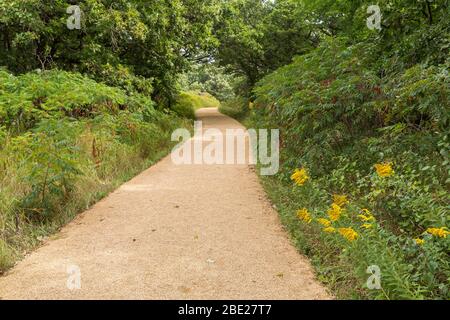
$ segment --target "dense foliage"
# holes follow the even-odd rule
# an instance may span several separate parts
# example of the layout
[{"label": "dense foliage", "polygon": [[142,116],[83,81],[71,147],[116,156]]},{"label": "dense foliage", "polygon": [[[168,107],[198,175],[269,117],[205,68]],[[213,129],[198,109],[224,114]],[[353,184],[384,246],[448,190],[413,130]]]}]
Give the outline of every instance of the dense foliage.
[{"label": "dense foliage", "polygon": [[[303,17],[307,30],[312,30],[310,41],[304,42],[305,54],[294,48],[285,55],[286,59],[294,57],[292,62],[272,72],[262,68],[256,73],[259,80],[246,100],[235,105],[235,110],[224,108],[229,114],[249,115],[247,121],[251,126],[280,128],[281,132],[281,172],[275,177],[263,179],[268,191],[280,209],[281,216],[302,251],[311,256],[322,280],[333,287],[338,296],[384,298],[448,298],[450,273],[449,200],[450,166],[449,151],[450,81],[448,71],[450,67],[449,52],[450,36],[447,1],[378,1],[383,15],[380,32],[366,27],[368,1],[286,1],[260,5],[272,15],[288,5],[295,5],[303,9],[286,11],[280,21]],[[369,290],[366,285],[368,267],[373,265],[380,267],[382,290]],[[263,40],[271,35],[259,30],[271,30],[269,21],[258,19],[258,26],[247,25]],[[244,52],[235,52],[235,60],[223,60],[231,65],[249,56]],[[263,46],[260,57],[270,52],[270,46]],[[248,102],[249,97],[257,100],[251,109]],[[248,14],[244,9],[240,14],[244,17]],[[248,84],[255,82],[251,75]]]},{"label": "dense foliage", "polygon": [[39,239],[71,219],[78,211],[84,209],[124,180],[138,172],[163,155],[171,147],[170,137],[173,130],[190,124],[173,114],[167,114],[154,109],[154,104],[149,97],[137,93],[129,94],[123,89],[104,85],[78,74],[53,70],[37,73],[28,73],[17,77],[0,70],[0,262],[0,271],[10,266],[19,255],[31,245],[36,244]]},{"label": "dense foliage", "polygon": [[[33,73],[29,73],[16,77],[4,71],[0,71],[0,123],[12,129],[16,132],[21,132],[33,128],[36,123],[45,118],[60,118],[69,117],[77,119],[83,117],[94,117],[102,113],[110,113],[121,110],[136,111],[145,111],[149,117],[154,111],[154,104],[148,96],[137,93],[129,95],[122,89],[108,86],[96,82],[79,74],[57,71],[52,71]],[[151,85],[148,90],[151,92]]]},{"label": "dense foliage", "polygon": [[234,90],[237,84],[241,79],[232,74],[226,73],[223,67],[221,67],[214,63],[199,63],[191,65],[193,66],[186,72],[180,75],[179,82],[180,88],[184,91],[189,91],[206,92],[212,95],[221,101],[227,101],[235,97],[235,93]]},{"label": "dense foliage", "polygon": [[220,102],[213,96],[206,92],[186,91],[188,92],[182,92],[178,95],[177,99],[173,109],[178,114],[184,117],[188,118],[195,119],[195,111],[201,108],[217,108],[220,106]]},{"label": "dense foliage", "polygon": [[[312,53],[297,58],[294,63],[279,70],[264,79],[256,89],[257,101],[256,121],[266,120],[266,125],[282,128],[283,150],[282,155],[283,169],[278,178],[289,184],[293,168],[306,167],[313,181],[291,193],[298,206],[309,208],[314,216],[325,218],[332,194],[346,195],[351,203],[346,209],[347,220],[339,219],[343,226],[351,226],[362,234],[357,244],[350,246],[341,254],[358,266],[363,277],[367,266],[374,264],[380,266],[384,276],[385,292],[381,294],[393,298],[439,297],[448,294],[447,282],[450,275],[448,256],[450,242],[446,238],[426,239],[426,244],[420,246],[414,241],[430,228],[449,227],[448,212],[448,188],[450,166],[448,162],[448,125],[450,82],[444,67],[415,66],[392,79],[382,80],[370,71],[370,64],[364,60],[364,53],[357,47],[348,47],[328,41]],[[366,208],[375,214],[378,224],[366,232],[357,216]],[[373,166],[377,164],[390,163],[396,173],[391,177],[379,178]],[[322,234],[322,241],[334,243],[329,234]],[[307,225],[320,233],[320,225]],[[425,268],[423,256],[430,260]],[[315,72],[318,64],[322,73]]]},{"label": "dense foliage", "polygon": [[[188,104],[178,92],[177,82],[179,75],[217,44],[212,29],[219,10],[218,1],[178,0],[162,1],[88,0],[82,1],[0,0],[0,272],[6,269],[26,250],[38,243],[40,239],[55,230],[122,182],[169,151],[171,132],[180,127],[190,127],[190,122],[183,117],[192,117],[199,103],[218,103],[211,96],[188,93],[190,99]],[[68,28],[67,21],[71,14],[66,10],[75,3],[81,10],[80,29]]]},{"label": "dense foliage", "polygon": [[241,93],[250,98],[251,90],[258,80],[281,66],[289,64],[294,56],[304,54],[319,46],[324,37],[345,37],[351,43],[365,43],[369,45],[376,42],[379,56],[372,54],[372,58],[378,58],[378,72],[383,74],[392,71],[400,71],[404,68],[420,62],[435,63],[443,63],[447,57],[449,45],[448,0],[429,1],[425,0],[383,0],[376,3],[382,10],[381,32],[370,30],[366,25],[368,15],[367,11],[368,5],[374,5],[373,1],[365,0],[346,1],[324,0],[307,1],[303,0],[282,0],[272,1],[250,0],[230,0],[223,5],[220,17],[215,29],[215,34],[219,41],[216,57],[220,63],[236,74],[246,76],[247,86],[242,87]]},{"label": "dense foliage", "polygon": [[[450,29],[448,0],[378,0],[382,15],[379,30],[367,27],[369,0],[226,0],[173,0],[153,1],[131,0],[79,0],[82,13],[81,29],[68,30],[66,8],[74,1],[0,0],[0,271],[10,266],[17,256],[124,180],[158,158],[168,149],[170,132],[176,127],[187,126],[199,106],[219,106],[213,95],[223,101],[221,110],[254,126],[281,129],[281,170],[277,176],[263,179],[264,184],[279,208],[282,219],[301,250],[311,258],[321,280],[331,286],[338,297],[449,299],[449,226],[450,141],[449,68]],[[367,289],[367,269],[370,265],[380,267],[381,290]]]},{"label": "dense foliage", "polygon": [[201,50],[207,50],[215,45],[216,41],[212,34],[212,29],[218,9],[217,0],[167,0],[163,1],[119,0],[86,0],[77,2],[82,11],[81,29],[69,30],[65,24],[70,15],[65,11],[74,1],[20,0],[0,0],[0,66],[4,65],[14,72],[25,72],[37,69],[44,70],[57,67],[66,70],[77,71],[91,74],[98,80],[114,86],[115,73],[131,72],[149,79],[154,78],[154,97],[159,102],[167,104],[173,100],[175,79],[185,68],[189,59],[197,59]]}]

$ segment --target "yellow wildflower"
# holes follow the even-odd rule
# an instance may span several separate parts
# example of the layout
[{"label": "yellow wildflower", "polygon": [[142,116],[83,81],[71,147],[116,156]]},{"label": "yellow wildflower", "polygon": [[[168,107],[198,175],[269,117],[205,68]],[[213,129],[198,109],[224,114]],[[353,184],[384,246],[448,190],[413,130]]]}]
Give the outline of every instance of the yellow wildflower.
[{"label": "yellow wildflower", "polygon": [[295,181],[295,182],[298,186],[302,186],[306,183],[309,178],[308,174],[305,168],[300,168],[302,169],[295,169],[294,173],[291,176],[291,180]]},{"label": "yellow wildflower", "polygon": [[318,221],[318,222],[325,227],[329,227],[331,225],[331,221],[327,219],[323,218],[320,218],[316,220]]},{"label": "yellow wildflower", "polygon": [[358,235],[359,234],[350,227],[348,228],[339,228],[338,230],[341,235],[349,241],[353,241],[357,239]]},{"label": "yellow wildflower", "polygon": [[323,231],[329,233],[333,233],[335,232],[335,228],[330,226],[331,227],[327,227],[323,229]]},{"label": "yellow wildflower", "polygon": [[334,203],[330,206],[332,207],[327,211],[328,215],[329,216],[331,221],[335,221],[339,220],[340,217],[342,213],[342,208],[338,205]]},{"label": "yellow wildflower", "polygon": [[307,223],[311,223],[312,219],[310,214],[306,208],[304,208],[297,211],[297,215],[299,218],[300,219]]},{"label": "yellow wildflower", "polygon": [[365,222],[371,221],[375,221],[375,219],[371,212],[367,209],[362,209],[363,214],[358,215],[358,218]]},{"label": "yellow wildflower", "polygon": [[375,164],[375,168],[377,173],[380,177],[388,177],[393,175],[394,173],[394,171],[391,163],[384,163],[380,164]]},{"label": "yellow wildflower", "polygon": [[429,228],[425,231],[428,233],[434,236],[442,238],[446,238],[450,233],[450,232],[446,230],[448,228],[444,227],[440,227],[442,228]]},{"label": "yellow wildflower", "polygon": [[368,229],[373,228],[373,225],[371,224],[366,223],[362,225],[363,228]]},{"label": "yellow wildflower", "polygon": [[371,216],[361,215],[363,214],[357,216],[363,221],[366,222],[370,221],[374,221],[375,219],[374,217],[370,215]]},{"label": "yellow wildflower", "polygon": [[342,207],[348,203],[349,202],[347,198],[348,197],[344,195],[340,195],[334,194],[333,197],[333,202],[339,206]]},{"label": "yellow wildflower", "polygon": [[422,245],[426,242],[425,241],[424,239],[416,238],[415,241],[417,245]]}]

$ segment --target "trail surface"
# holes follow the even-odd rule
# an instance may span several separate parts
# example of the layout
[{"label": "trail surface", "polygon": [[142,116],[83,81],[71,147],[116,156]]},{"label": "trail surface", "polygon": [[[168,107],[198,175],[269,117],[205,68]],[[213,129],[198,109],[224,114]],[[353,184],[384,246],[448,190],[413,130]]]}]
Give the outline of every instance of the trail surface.
[{"label": "trail surface", "polygon": [[[254,170],[248,165],[175,165],[169,156],[124,185],[78,217],[18,264],[0,280],[0,298],[5,299],[325,299],[330,298],[325,289],[316,281],[309,261],[295,250],[281,226],[276,212],[267,200]],[[242,128],[239,123],[221,114],[215,109],[203,109],[198,112],[199,119],[203,120],[204,128]],[[73,266],[78,266],[81,276],[81,289],[69,290],[67,284],[76,285],[76,273],[69,279]]]}]

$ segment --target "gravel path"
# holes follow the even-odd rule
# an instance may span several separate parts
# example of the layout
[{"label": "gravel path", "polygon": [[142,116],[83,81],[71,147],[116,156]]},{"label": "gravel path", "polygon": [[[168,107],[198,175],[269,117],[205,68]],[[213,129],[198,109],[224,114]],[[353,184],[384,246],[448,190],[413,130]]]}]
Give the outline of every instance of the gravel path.
[{"label": "gravel path", "polygon": [[[5,299],[327,299],[331,297],[316,280],[308,260],[295,250],[281,226],[276,212],[267,200],[253,168],[246,165],[174,165],[169,156],[124,185],[78,217],[18,264],[0,280],[0,298]],[[204,128],[242,128],[239,123],[221,114],[215,109],[203,109],[198,112],[199,119],[204,121]],[[81,289],[68,289],[67,283],[71,266],[77,266],[81,274]]]}]

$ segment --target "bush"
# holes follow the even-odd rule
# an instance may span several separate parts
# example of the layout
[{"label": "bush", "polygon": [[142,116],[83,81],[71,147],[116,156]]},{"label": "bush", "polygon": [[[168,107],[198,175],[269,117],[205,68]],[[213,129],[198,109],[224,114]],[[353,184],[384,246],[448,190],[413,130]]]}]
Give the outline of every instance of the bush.
[{"label": "bush", "polygon": [[0,263],[0,273],[11,266],[22,253],[38,244],[41,238],[55,231],[80,212],[122,183],[150,165],[168,152],[173,143],[169,140],[175,128],[190,127],[190,122],[173,114],[168,114],[155,110],[149,97],[136,93],[130,94],[119,88],[106,86],[78,74],[56,71],[27,74],[16,77],[0,70]]},{"label": "bush", "polygon": [[242,120],[243,119],[249,114],[250,108],[253,104],[246,99],[242,97],[236,97],[223,103],[221,105],[219,110],[222,113],[238,120]]},{"label": "bush", "polygon": [[87,70],[90,75],[97,81],[106,84],[106,85],[123,89],[126,93],[130,95],[135,94],[141,94],[148,97],[152,96],[153,90],[153,79],[149,79],[139,76],[134,75],[129,68],[122,65],[114,66],[108,64],[100,66],[94,65],[89,65]]},{"label": "bush", "polygon": [[149,108],[153,109],[153,103],[150,98],[139,94],[128,95],[124,90],[98,83],[93,80],[79,74],[53,70],[41,73],[30,73],[15,77],[4,71],[0,71],[0,123],[12,128],[19,132],[33,128],[37,122],[44,118],[57,118],[70,117],[74,118],[93,117],[104,112],[115,113],[121,110],[140,111]]},{"label": "bush", "polygon": [[[298,240],[300,248],[316,261],[323,280],[332,282],[336,288],[352,281],[358,288],[350,293],[364,297],[397,299],[412,298],[449,299],[448,281],[450,277],[449,252],[448,187],[450,169],[448,147],[449,104],[450,82],[446,65],[431,66],[419,64],[380,77],[370,46],[366,43],[349,46],[342,39],[332,39],[325,42],[311,53],[295,58],[293,63],[277,70],[260,81],[255,89],[256,103],[249,116],[253,127],[275,127],[281,130],[281,169],[279,177],[268,179],[267,186],[282,190],[270,191],[275,202],[280,206],[283,219]],[[381,268],[383,291],[369,290],[364,287],[367,279],[366,268],[374,264]],[[293,189],[290,178],[295,168],[307,168],[310,181]],[[349,202],[332,208],[332,194],[344,195]],[[327,231],[319,222],[330,217],[327,213],[339,214],[339,218],[329,223]],[[361,221],[360,216],[365,212],[372,212],[369,221]],[[306,209],[299,212],[300,220],[295,216],[298,209]],[[295,228],[300,228],[302,234],[296,233]],[[353,233],[359,236],[349,240]]]},{"label": "bush", "polygon": [[183,92],[178,95],[175,105],[172,109],[179,115],[183,117],[194,119],[195,117],[195,111],[201,108],[217,108],[220,106],[220,102],[214,97],[207,93]]}]

